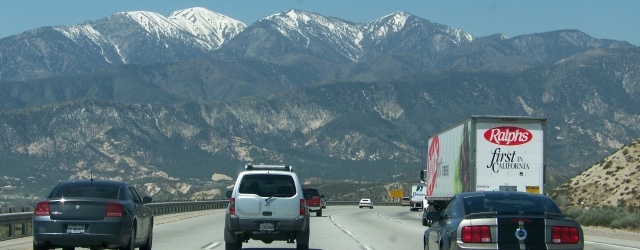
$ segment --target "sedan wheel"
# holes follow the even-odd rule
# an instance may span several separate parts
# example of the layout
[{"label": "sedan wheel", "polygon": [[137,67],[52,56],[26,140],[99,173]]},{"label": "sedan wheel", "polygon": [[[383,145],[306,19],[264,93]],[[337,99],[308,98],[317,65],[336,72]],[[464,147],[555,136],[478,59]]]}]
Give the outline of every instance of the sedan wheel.
[{"label": "sedan wheel", "polygon": [[122,250],[134,250],[135,248],[135,227],[133,227],[131,231],[131,234],[129,238],[128,245],[126,247],[122,248],[119,249]]},{"label": "sedan wheel", "polygon": [[149,232],[148,235],[147,240],[144,246],[142,246],[138,249],[143,250],[151,250],[152,248],[153,232],[153,228],[151,227]]},{"label": "sedan wheel", "polygon": [[48,249],[41,245],[36,245],[34,241],[33,246],[33,250],[43,250]]}]

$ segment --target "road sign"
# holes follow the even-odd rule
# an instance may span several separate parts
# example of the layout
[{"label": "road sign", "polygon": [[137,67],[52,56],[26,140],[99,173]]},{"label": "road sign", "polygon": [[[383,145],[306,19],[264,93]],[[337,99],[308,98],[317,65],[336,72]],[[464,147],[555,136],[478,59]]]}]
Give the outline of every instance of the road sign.
[{"label": "road sign", "polygon": [[390,197],[393,198],[401,198],[405,195],[404,194],[403,190],[390,190]]}]

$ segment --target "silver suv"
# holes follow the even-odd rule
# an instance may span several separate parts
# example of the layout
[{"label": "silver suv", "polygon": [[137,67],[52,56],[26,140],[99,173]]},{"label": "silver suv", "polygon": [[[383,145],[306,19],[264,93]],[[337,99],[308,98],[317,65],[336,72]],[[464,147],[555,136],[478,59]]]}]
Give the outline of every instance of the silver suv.
[{"label": "silver suv", "polygon": [[226,196],[230,199],[225,218],[224,238],[226,250],[232,250],[241,249],[243,242],[248,242],[249,239],[260,240],[267,244],[276,241],[287,241],[287,243],[296,243],[296,249],[309,250],[310,220],[309,211],[305,200],[312,198],[308,195],[305,196],[298,178],[291,166],[267,165],[255,165],[247,164],[243,172],[239,174],[234,187],[232,191],[227,191]]}]

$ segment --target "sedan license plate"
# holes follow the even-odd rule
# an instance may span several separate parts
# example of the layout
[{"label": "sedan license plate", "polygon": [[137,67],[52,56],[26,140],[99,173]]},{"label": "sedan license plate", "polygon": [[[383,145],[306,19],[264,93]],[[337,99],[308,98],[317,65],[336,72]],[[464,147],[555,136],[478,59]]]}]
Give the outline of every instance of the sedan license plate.
[{"label": "sedan license plate", "polygon": [[259,230],[262,231],[274,231],[274,224],[272,223],[261,223],[260,226]]},{"label": "sedan license plate", "polygon": [[83,225],[68,225],[67,229],[67,233],[70,234],[84,234],[85,232],[85,226]]}]

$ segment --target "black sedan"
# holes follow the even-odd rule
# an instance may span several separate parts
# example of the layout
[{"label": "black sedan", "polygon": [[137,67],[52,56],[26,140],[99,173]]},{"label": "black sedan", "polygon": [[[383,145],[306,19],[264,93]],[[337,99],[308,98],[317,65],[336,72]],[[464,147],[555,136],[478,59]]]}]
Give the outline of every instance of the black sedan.
[{"label": "black sedan", "polygon": [[524,249],[583,249],[584,243],[584,238],[581,226],[575,221],[563,214],[558,206],[547,196],[522,192],[512,192],[491,191],[487,192],[472,192],[455,195],[442,212],[427,212],[427,219],[435,222],[424,233],[423,239],[424,249]]},{"label": "black sedan", "polygon": [[151,209],[143,204],[151,202],[151,197],[141,198],[133,186],[123,182],[107,180],[72,180],[61,182],[54,187],[44,200],[38,202],[35,209],[33,219],[33,250],[56,248],[71,249],[78,247],[84,247],[93,249],[100,248],[133,249],[138,246],[141,250],[150,250],[152,246],[153,226],[153,214]]}]

